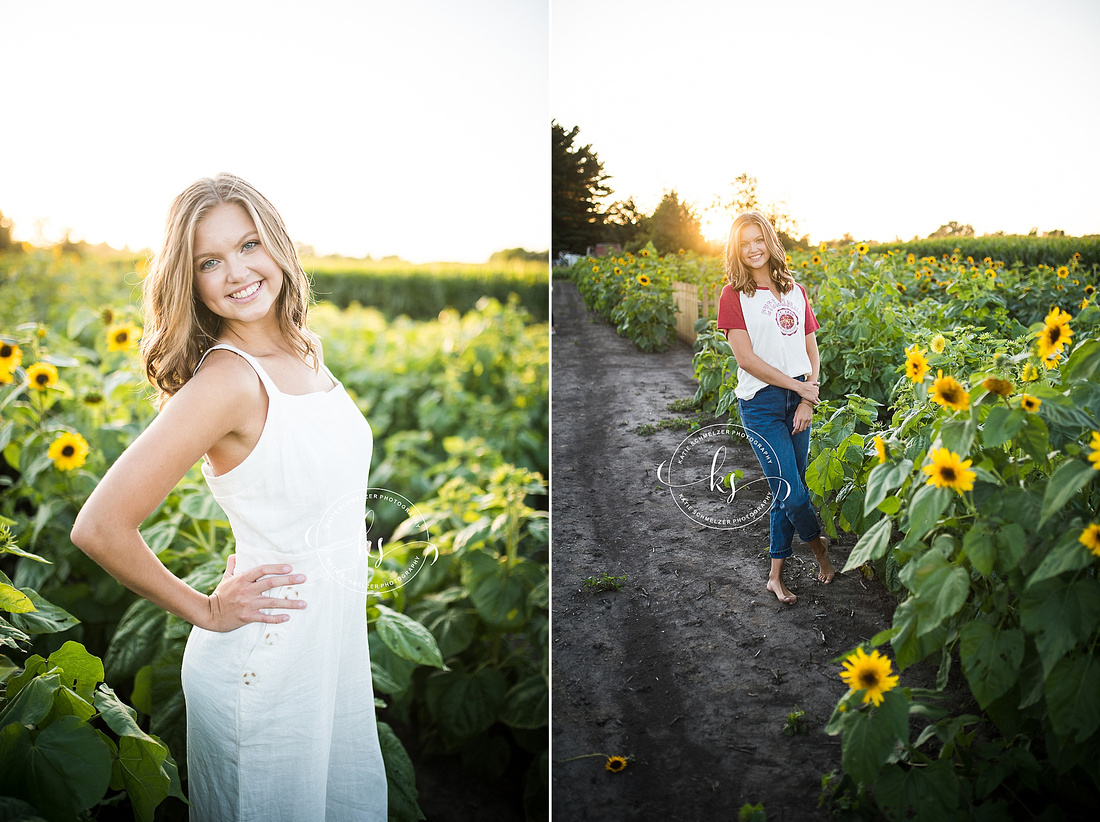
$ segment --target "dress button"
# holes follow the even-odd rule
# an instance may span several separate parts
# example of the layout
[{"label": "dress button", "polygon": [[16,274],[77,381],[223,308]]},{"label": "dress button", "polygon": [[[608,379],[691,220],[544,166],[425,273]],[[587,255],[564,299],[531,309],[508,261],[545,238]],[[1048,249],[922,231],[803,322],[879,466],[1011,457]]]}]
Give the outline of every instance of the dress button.
[{"label": "dress button", "polygon": [[246,671],[243,675],[244,684],[249,685],[253,684],[257,677],[256,673],[253,671]]},{"label": "dress button", "polygon": [[270,631],[265,634],[264,639],[265,644],[270,646],[274,645],[278,642],[279,638],[278,632]]}]

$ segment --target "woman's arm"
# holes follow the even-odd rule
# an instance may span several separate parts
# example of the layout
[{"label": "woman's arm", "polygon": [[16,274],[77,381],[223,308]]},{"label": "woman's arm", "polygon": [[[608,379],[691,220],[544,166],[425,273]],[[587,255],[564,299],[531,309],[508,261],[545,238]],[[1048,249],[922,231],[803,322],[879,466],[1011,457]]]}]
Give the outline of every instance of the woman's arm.
[{"label": "woman's arm", "polygon": [[[820,360],[815,331],[806,335],[806,351],[811,364],[811,372],[809,380],[819,385]],[[792,433],[796,434],[809,427],[812,420],[812,404],[804,398],[796,409],[792,425]]]},{"label": "woman's arm", "polygon": [[138,532],[141,525],[196,462],[218,442],[239,432],[254,414],[266,408],[267,397],[255,371],[235,354],[220,355],[210,354],[203,368],[165,404],[160,413],[111,467],[80,510],[71,533],[72,542],[129,589],[193,624],[213,631],[228,631],[252,621],[277,622],[289,617],[261,614],[260,608],[301,607],[297,602],[261,597],[262,591],[297,580],[269,575],[289,572],[289,566],[261,566],[235,575],[232,556],[225,576],[211,598],[197,591],[171,573],[152,552]]},{"label": "woman's arm", "polygon": [[[738,367],[768,384],[795,391],[804,399],[815,405],[818,400],[817,366],[807,381],[799,381],[785,374],[755,354],[748,332],[744,329],[732,328],[725,332],[734,354]],[[815,359],[811,357],[811,364]]]}]

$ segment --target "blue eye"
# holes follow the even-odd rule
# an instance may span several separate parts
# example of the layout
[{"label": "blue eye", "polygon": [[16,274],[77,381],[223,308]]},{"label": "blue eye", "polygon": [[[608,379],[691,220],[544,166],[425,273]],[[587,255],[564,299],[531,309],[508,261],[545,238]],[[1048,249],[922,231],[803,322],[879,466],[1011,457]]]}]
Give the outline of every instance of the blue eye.
[{"label": "blue eye", "polygon": [[242,248],[242,250],[252,250],[252,248],[260,246],[258,241],[247,241]]},{"label": "blue eye", "polygon": [[206,271],[210,270],[217,261],[213,259],[209,259],[202,263],[199,268],[200,271]]}]

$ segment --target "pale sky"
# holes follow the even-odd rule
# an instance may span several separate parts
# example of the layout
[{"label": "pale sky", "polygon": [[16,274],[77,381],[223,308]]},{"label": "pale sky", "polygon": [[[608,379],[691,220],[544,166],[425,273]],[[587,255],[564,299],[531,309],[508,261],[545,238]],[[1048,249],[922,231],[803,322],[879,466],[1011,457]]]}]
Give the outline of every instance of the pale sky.
[{"label": "pale sky", "polygon": [[[1100,104],[1100,3],[1093,0],[879,2],[764,0],[552,0],[551,116],[565,127],[580,126],[579,144],[590,144],[612,177],[613,200],[631,196],[648,213],[670,188],[703,211],[741,172],[757,178],[762,201],[783,201],[814,242],[843,236],[884,241],[925,236],[950,220],[972,224],[977,233],[1063,230],[1072,235],[1100,233]],[[708,232],[724,239],[729,219],[723,216]]]},{"label": "pale sky", "polygon": [[13,220],[17,239],[56,241],[67,227],[74,238],[139,248],[159,244],[171,199],[197,178],[228,170],[249,180],[277,206],[293,238],[324,253],[400,257],[413,261],[485,261],[493,251],[516,246],[539,251],[549,248],[548,0],[299,0],[164,2],[116,0],[0,0],[0,75],[4,93],[0,111],[0,211]]}]

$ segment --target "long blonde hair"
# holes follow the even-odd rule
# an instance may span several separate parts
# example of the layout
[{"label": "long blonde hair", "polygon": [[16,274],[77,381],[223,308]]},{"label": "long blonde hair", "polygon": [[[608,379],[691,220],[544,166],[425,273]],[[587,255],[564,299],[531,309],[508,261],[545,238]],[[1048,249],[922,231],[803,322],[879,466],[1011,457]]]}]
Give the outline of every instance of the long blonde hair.
[{"label": "long blonde hair", "polygon": [[788,294],[794,286],[794,278],[787,265],[784,248],[769,220],[759,211],[747,211],[737,216],[732,224],[726,246],[726,280],[735,290],[743,292],[750,297],[755,294],[756,284],[752,272],[743,263],[740,254],[739,234],[742,228],[751,225],[759,227],[765,239],[765,243],[769,253],[769,264],[771,280],[780,294]]},{"label": "long blonde hair", "polygon": [[163,247],[155,257],[143,285],[144,328],[140,351],[149,381],[157,389],[156,406],[160,406],[191,378],[204,352],[217,341],[222,329],[222,318],[210,311],[197,295],[193,257],[195,233],[198,225],[215,206],[231,203],[241,206],[254,222],[263,247],[282,270],[283,283],[275,305],[281,334],[293,350],[317,363],[313,343],[306,333],[308,309],[311,297],[310,284],[280,215],[268,200],[244,180],[226,172],[194,182],[173,201],[167,217]]}]

